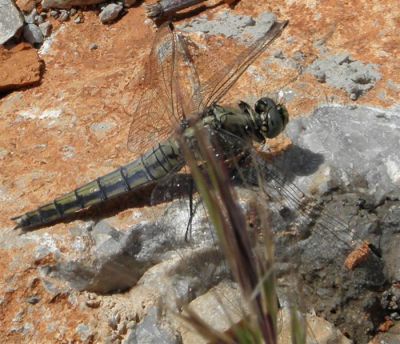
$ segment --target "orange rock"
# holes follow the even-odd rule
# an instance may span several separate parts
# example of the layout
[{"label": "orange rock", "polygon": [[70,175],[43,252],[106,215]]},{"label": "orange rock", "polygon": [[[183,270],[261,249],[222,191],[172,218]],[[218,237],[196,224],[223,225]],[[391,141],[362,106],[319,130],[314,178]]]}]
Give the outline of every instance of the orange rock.
[{"label": "orange rock", "polygon": [[361,246],[357,248],[348,255],[344,263],[347,269],[352,270],[367,259],[371,252],[370,248],[369,247],[369,243],[365,241]]},{"label": "orange rock", "polygon": [[39,58],[36,50],[32,48],[29,44],[22,43],[9,50],[5,49],[0,49],[0,65],[2,66],[0,70],[0,92],[9,91],[23,87],[37,84],[41,79],[43,68],[42,69],[43,63]]},{"label": "orange rock", "polygon": [[378,330],[381,332],[387,332],[393,325],[394,327],[394,321],[391,319],[387,317],[386,316],[385,322],[384,322],[379,326]]},{"label": "orange rock", "polygon": [[35,6],[36,1],[34,0],[16,0],[16,5],[17,5],[19,9],[25,13],[30,13],[33,9]]}]

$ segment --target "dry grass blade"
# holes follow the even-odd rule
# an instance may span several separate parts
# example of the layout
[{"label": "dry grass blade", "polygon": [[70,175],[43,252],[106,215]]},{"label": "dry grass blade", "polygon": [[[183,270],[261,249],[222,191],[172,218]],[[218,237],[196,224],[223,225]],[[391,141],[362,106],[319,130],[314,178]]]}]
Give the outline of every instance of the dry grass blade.
[{"label": "dry grass blade", "polygon": [[[202,160],[207,162],[206,167],[208,177],[211,183],[211,188],[201,172],[191,151],[185,141],[181,140],[181,147],[187,163],[190,168],[200,194],[204,201],[210,217],[216,229],[219,240],[235,279],[239,284],[246,300],[249,304],[251,314],[255,316],[252,323],[258,326],[248,326],[245,331],[238,331],[234,336],[243,337],[241,342],[249,342],[248,338],[252,338],[251,342],[261,337],[266,343],[276,343],[278,302],[276,296],[274,275],[271,261],[266,262],[264,258],[271,259],[272,254],[266,256],[257,255],[253,248],[253,244],[248,231],[246,219],[238,203],[232,188],[224,163],[216,158],[215,149],[208,141],[204,129],[195,128],[196,139]],[[200,325],[197,319],[193,319],[194,324]]]}]

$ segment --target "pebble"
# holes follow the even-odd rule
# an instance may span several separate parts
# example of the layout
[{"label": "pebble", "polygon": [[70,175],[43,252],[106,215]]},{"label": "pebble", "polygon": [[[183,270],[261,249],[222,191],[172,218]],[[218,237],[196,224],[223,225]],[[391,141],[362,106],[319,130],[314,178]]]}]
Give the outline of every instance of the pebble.
[{"label": "pebble", "polygon": [[42,24],[44,22],[44,18],[40,15],[37,15],[35,18],[35,23],[38,24]]},{"label": "pebble", "polygon": [[42,33],[38,26],[34,24],[28,24],[24,26],[23,34],[24,38],[24,39],[33,45],[34,44],[40,44],[42,43],[44,38]]},{"label": "pebble", "polygon": [[89,49],[91,50],[95,50],[98,49],[98,45],[94,43],[93,43],[89,45]]},{"label": "pebble", "polygon": [[52,18],[57,18],[59,16],[59,12],[55,10],[51,10],[53,11],[50,11],[50,16],[54,17]]},{"label": "pebble", "polygon": [[99,15],[100,20],[103,24],[112,22],[114,20],[118,17],[123,8],[124,7],[118,4],[111,3],[102,9],[101,13]]},{"label": "pebble", "polygon": [[90,308],[98,308],[100,305],[101,304],[101,300],[99,299],[94,299],[92,300],[86,300],[86,305]]},{"label": "pebble", "polygon": [[25,16],[24,17],[26,23],[29,24],[34,24],[35,22],[35,18],[37,15],[37,13],[36,8],[34,8],[31,13]]},{"label": "pebble", "polygon": [[60,13],[60,15],[58,19],[61,23],[62,22],[68,21],[69,17],[69,12],[66,10],[61,10]]},{"label": "pebble", "polygon": [[130,7],[137,3],[137,0],[125,0],[123,1],[124,7]]},{"label": "pebble", "polygon": [[52,24],[49,22],[46,22],[39,24],[39,28],[41,31],[44,37],[48,37],[51,33],[52,28]]},{"label": "pebble", "polygon": [[40,300],[40,297],[38,296],[30,296],[32,297],[28,297],[26,301],[31,304],[33,305],[37,304]]},{"label": "pebble", "polygon": [[78,15],[75,19],[74,17],[74,22],[77,24],[83,23],[84,21],[84,17],[82,15]]},{"label": "pebble", "polygon": [[77,12],[78,11],[74,8],[71,8],[70,11],[70,15],[71,17],[75,15]]}]

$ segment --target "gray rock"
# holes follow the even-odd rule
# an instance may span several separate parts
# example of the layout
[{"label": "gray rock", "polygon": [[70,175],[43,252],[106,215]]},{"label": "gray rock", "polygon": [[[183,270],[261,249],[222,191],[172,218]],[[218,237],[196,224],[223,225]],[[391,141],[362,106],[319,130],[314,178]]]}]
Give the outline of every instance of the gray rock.
[{"label": "gray rock", "polygon": [[40,15],[36,15],[38,16],[35,16],[35,22],[36,24],[40,24],[44,23],[44,17]]},{"label": "gray rock", "polygon": [[70,13],[71,18],[73,16],[77,13],[77,10],[75,8],[71,8]]},{"label": "gray rock", "polygon": [[31,13],[27,14],[29,15],[24,15],[25,22],[28,24],[35,24],[35,17],[37,16],[37,12],[36,8],[34,8]]},{"label": "gray rock", "polygon": [[333,105],[321,107],[315,110],[312,116],[292,121],[288,126],[286,132],[294,144],[293,149],[276,161],[284,171],[291,171],[292,177],[303,190],[317,189],[324,191],[338,186],[350,191],[361,190],[373,196],[378,201],[392,193],[400,192],[400,159],[398,153],[400,149],[400,109],[385,110],[371,107],[349,107]]},{"label": "gray rock", "polygon": [[25,40],[32,44],[39,44],[43,43],[44,38],[42,32],[37,25],[33,24],[28,24],[24,26],[24,28],[23,35]]},{"label": "gray rock", "polygon": [[10,0],[0,0],[0,44],[3,44],[16,35],[19,30],[23,27],[24,23],[24,18],[15,5],[14,1]]},{"label": "gray rock", "polygon": [[41,31],[44,37],[46,37],[50,36],[52,29],[52,25],[49,21],[39,24],[39,28]]},{"label": "gray rock", "polygon": [[231,12],[226,11],[219,14],[215,19],[211,20],[205,16],[201,16],[185,24],[179,26],[180,30],[188,32],[203,32],[210,35],[223,35],[229,38],[234,38],[246,44],[258,39],[265,35],[277,18],[271,13],[262,13],[256,20],[251,17],[243,15],[236,15]]},{"label": "gray rock", "polygon": [[62,10],[61,9],[60,14],[58,18],[59,21],[62,22],[68,21],[69,17],[69,12],[66,10]]},{"label": "gray rock", "polygon": [[156,307],[152,307],[148,312],[148,313],[141,323],[140,323],[133,329],[129,333],[129,334],[122,344],[138,344],[142,343],[153,344],[178,344],[182,342],[179,336],[169,327],[167,323],[162,321],[158,316],[159,311]]},{"label": "gray rock", "polygon": [[119,4],[112,3],[103,8],[99,16],[100,19],[103,24],[109,23],[115,20],[119,15],[123,8],[124,7]]},{"label": "gray rock", "polygon": [[50,12],[50,16],[52,16],[54,18],[58,18],[59,14],[60,13],[56,10],[51,10]]},{"label": "gray rock", "polygon": [[319,59],[313,62],[313,64],[307,68],[306,72],[314,75],[320,83],[324,83],[325,82],[334,87],[342,89],[349,93],[351,99],[355,100],[372,88],[381,77],[377,66],[372,64],[364,64],[358,61],[353,61],[349,55],[344,53],[326,58],[327,59]]}]

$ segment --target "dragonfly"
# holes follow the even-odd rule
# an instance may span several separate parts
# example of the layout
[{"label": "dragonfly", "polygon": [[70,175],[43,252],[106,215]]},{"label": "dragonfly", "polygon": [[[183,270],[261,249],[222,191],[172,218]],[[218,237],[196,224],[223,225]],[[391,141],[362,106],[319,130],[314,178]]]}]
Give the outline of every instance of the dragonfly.
[{"label": "dragonfly", "polygon": [[[144,90],[135,101],[137,105],[133,113],[134,118],[131,125],[128,138],[128,149],[137,153],[141,145],[157,142],[152,148],[128,164],[90,182],[34,210],[13,218],[17,228],[28,229],[45,226],[64,219],[73,214],[129,192],[137,191],[164,178],[168,175],[180,170],[185,164],[177,139],[174,134],[177,127],[181,128],[182,135],[191,143],[192,149],[196,150],[193,129],[188,123],[195,121],[199,123],[210,131],[215,132],[223,149],[238,153],[241,149],[241,142],[263,142],[267,139],[275,137],[283,131],[288,121],[288,113],[284,106],[267,97],[260,98],[253,108],[245,102],[241,101],[237,109],[218,105],[219,100],[226,94],[256,58],[270,46],[280,35],[289,21],[278,22],[274,21],[266,34],[254,42],[235,59],[212,74],[211,78],[202,83],[190,56],[189,45],[182,35],[169,23],[164,25],[157,31],[145,70],[143,82]],[[231,137],[238,137],[243,140],[232,140]],[[157,141],[161,136],[166,139]],[[138,134],[142,135],[138,141]]]},{"label": "dragonfly", "polygon": [[[162,185],[162,181],[182,169],[185,163],[177,134],[183,136],[196,157],[198,149],[195,136],[193,123],[207,129],[209,133],[215,134],[219,152],[223,152],[222,157],[228,159],[250,149],[253,143],[263,143],[268,139],[278,136],[285,128],[288,122],[289,114],[283,105],[268,97],[262,97],[255,102],[254,108],[244,101],[240,101],[237,108],[222,106],[218,104],[246,70],[280,35],[289,22],[274,21],[265,35],[254,42],[228,63],[212,73],[210,78],[202,82],[190,51],[190,42],[169,23],[162,26],[157,32],[148,58],[142,83],[143,90],[133,101],[134,106],[133,117],[128,136],[128,149],[134,153],[142,152],[144,146],[152,148],[129,163],[54,200],[34,210],[13,218],[16,223],[16,228],[27,230],[48,225],[67,218],[78,212],[130,192],[137,192],[149,185]],[[322,213],[321,207],[286,178],[283,172],[255,156],[258,171],[262,170],[262,181],[261,189],[279,204],[279,212],[295,212],[300,221],[313,222],[312,218],[318,217],[320,230],[333,239],[338,239],[350,247],[354,245],[348,226],[336,217]],[[256,177],[250,176],[246,183],[252,184]]]}]

